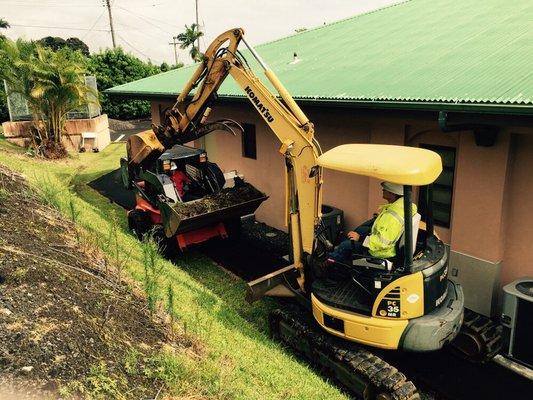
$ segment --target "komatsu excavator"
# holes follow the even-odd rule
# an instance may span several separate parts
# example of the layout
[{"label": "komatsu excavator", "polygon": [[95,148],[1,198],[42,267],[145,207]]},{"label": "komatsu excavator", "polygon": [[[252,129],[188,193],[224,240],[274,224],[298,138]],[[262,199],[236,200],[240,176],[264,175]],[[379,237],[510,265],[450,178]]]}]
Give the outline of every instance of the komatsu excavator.
[{"label": "komatsu excavator", "polygon": [[[464,313],[464,299],[461,287],[448,280],[447,254],[443,243],[433,230],[431,185],[442,171],[441,159],[437,154],[426,149],[388,145],[354,144],[341,145],[323,153],[314,135],[314,127],[281,83],[257,53],[246,41],[242,29],[232,29],[218,36],[206,51],[203,60],[179,96],[175,105],[167,111],[162,125],[155,127],[153,133],[140,134],[131,140],[130,147],[142,148],[144,157],[149,157],[150,149],[167,148],[175,143],[184,143],[215,130],[229,128],[226,121],[205,124],[217,90],[227,75],[231,75],[280,142],[279,152],[284,159],[286,168],[286,216],[292,247],[291,264],[249,283],[248,300],[257,300],[264,295],[294,297],[297,305],[276,310],[270,316],[270,325],[273,336],[301,351],[361,397],[367,399],[419,399],[416,387],[402,373],[379,357],[371,348],[416,351],[434,351],[453,341],[464,354],[471,357],[489,357],[496,352],[499,338],[495,327],[479,316]],[[325,255],[332,245],[325,237],[321,216],[323,173],[324,168],[381,179],[404,186],[404,234],[398,242],[397,255],[393,260],[354,254],[349,264],[331,262],[317,274],[317,265],[323,266]],[[275,96],[256,76],[238,49],[241,42],[246,45],[279,95]],[[420,222],[420,214],[412,215],[411,203],[413,187],[420,192],[427,211],[425,221]]]}]

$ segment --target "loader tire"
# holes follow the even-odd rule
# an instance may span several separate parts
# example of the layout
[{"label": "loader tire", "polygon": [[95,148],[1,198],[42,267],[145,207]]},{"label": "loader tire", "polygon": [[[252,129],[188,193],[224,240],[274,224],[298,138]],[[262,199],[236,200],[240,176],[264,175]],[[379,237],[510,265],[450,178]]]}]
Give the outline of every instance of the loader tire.
[{"label": "loader tire", "polygon": [[242,230],[242,223],[240,217],[239,217],[232,219],[225,222],[225,226],[228,237],[229,240],[236,241],[240,238]]},{"label": "loader tire", "polygon": [[174,260],[182,254],[182,252],[178,244],[175,236],[170,237],[172,238],[167,238],[164,232],[164,229],[162,225],[153,225],[151,232],[153,240],[157,243],[159,253],[165,258],[169,260]]},{"label": "loader tire", "polygon": [[149,216],[145,211],[141,210],[134,209],[128,212],[128,226],[130,230],[139,240],[143,240],[144,236],[149,232],[152,226]]}]

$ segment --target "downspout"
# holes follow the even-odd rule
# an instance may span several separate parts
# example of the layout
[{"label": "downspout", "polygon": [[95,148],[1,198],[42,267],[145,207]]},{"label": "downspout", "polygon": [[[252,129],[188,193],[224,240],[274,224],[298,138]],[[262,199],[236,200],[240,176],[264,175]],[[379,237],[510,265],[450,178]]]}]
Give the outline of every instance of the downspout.
[{"label": "downspout", "polygon": [[479,123],[463,123],[450,125],[448,119],[448,114],[444,111],[439,111],[438,121],[439,127],[442,132],[473,131],[475,141],[477,146],[489,147],[493,146],[496,142],[500,128],[499,126]]}]

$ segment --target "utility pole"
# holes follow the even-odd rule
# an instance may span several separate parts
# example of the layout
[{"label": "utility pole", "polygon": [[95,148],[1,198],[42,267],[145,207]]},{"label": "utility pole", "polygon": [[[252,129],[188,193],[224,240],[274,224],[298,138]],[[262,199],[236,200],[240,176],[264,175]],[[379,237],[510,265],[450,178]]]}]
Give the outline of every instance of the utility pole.
[{"label": "utility pole", "polygon": [[174,49],[175,63],[176,66],[178,63],[177,46],[180,43],[176,42],[177,38],[177,36],[172,37],[173,41],[172,43],[169,43],[169,45],[173,45]]},{"label": "utility pole", "polygon": [[113,48],[116,48],[115,34],[114,31],[112,16],[110,0],[105,0],[105,4],[108,10],[109,18],[110,28],[112,39]]},{"label": "utility pole", "polygon": [[[198,28],[198,31],[200,28],[199,24],[198,11],[198,0],[195,0],[196,10],[196,24]],[[200,53],[200,38],[198,37],[197,41],[197,45],[198,53]]]}]

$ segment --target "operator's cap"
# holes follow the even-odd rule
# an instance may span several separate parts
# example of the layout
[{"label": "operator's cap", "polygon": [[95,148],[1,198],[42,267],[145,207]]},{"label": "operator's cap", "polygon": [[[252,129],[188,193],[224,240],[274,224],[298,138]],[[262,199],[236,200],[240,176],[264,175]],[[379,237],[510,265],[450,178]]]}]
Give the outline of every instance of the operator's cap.
[{"label": "operator's cap", "polygon": [[403,185],[398,184],[385,181],[381,183],[382,189],[394,194],[401,196],[403,196],[404,192]]}]

